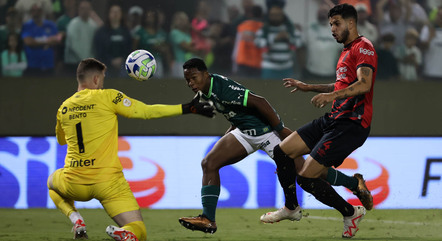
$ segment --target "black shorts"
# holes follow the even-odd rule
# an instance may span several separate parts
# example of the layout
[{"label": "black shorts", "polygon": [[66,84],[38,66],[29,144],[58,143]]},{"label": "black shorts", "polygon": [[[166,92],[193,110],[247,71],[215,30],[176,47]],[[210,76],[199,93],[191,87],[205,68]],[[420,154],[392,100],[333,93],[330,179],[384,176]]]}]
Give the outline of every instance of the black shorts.
[{"label": "black shorts", "polygon": [[368,136],[370,131],[370,127],[366,128],[362,127],[361,125],[350,120],[336,120],[329,118],[328,113],[323,116],[303,126],[297,130],[298,133],[303,140],[310,149],[310,156],[323,165],[330,168],[332,166],[337,167],[341,165],[345,158],[364,143]]}]

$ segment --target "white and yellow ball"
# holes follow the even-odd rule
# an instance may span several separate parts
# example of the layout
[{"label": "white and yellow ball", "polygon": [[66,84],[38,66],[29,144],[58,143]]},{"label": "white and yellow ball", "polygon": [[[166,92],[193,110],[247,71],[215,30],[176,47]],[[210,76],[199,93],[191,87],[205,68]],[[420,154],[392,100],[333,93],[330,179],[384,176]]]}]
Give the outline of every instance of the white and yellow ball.
[{"label": "white and yellow ball", "polygon": [[127,57],[125,65],[128,75],[133,78],[140,81],[144,81],[154,76],[156,69],[156,61],[153,55],[149,52],[145,50],[140,49],[134,51]]}]

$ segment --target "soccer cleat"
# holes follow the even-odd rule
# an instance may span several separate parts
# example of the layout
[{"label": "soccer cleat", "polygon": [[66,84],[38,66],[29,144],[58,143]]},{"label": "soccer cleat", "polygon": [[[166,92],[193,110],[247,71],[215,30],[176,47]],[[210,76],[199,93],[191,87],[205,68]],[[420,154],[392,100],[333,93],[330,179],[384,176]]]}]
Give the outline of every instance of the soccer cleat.
[{"label": "soccer cleat", "polygon": [[359,229],[358,227],[359,223],[362,219],[366,213],[366,209],[362,206],[353,206],[355,210],[354,214],[352,216],[346,217],[344,215],[344,228],[342,236],[344,238],[350,238],[354,237],[356,233]]},{"label": "soccer cleat", "polygon": [[362,175],[358,173],[354,174],[354,176],[358,181],[358,185],[356,190],[352,193],[354,194],[358,197],[362,204],[366,209],[367,210],[371,210],[373,207],[373,198],[365,183],[365,180],[364,180]]},{"label": "soccer cleat", "polygon": [[264,214],[260,217],[261,222],[268,223],[272,223],[279,222],[279,221],[287,219],[293,221],[300,221],[302,217],[302,208],[298,205],[295,210],[290,210],[285,207],[283,207],[275,211]]},{"label": "soccer cleat", "polygon": [[111,225],[109,225],[106,229],[106,233],[115,240],[118,241],[138,241],[137,237],[131,232],[127,230]]},{"label": "soccer cleat", "polygon": [[214,221],[209,220],[206,216],[202,215],[200,215],[196,217],[183,217],[179,219],[180,224],[186,228],[192,230],[192,231],[197,230],[206,233],[214,234],[217,230],[216,222]]},{"label": "soccer cleat", "polygon": [[83,220],[79,219],[78,219],[74,225],[72,229],[72,232],[74,232],[74,238],[72,239],[88,239],[88,236],[86,232],[86,226]]}]

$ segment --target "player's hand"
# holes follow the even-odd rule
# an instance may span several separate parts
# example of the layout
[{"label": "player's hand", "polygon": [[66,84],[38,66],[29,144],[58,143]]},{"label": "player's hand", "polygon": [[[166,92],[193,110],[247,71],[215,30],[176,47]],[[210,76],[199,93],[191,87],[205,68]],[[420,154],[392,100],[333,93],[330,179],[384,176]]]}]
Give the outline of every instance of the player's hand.
[{"label": "player's hand", "polygon": [[211,118],[215,116],[215,109],[213,105],[209,102],[205,101],[200,101],[200,96],[198,93],[192,100],[190,103],[182,105],[183,114],[185,114],[189,113],[198,114]]},{"label": "player's hand", "polygon": [[316,107],[318,108],[322,108],[329,103],[335,100],[332,93],[321,93],[319,94],[314,96],[311,100],[312,104]]},{"label": "player's hand", "polygon": [[304,91],[308,91],[308,85],[301,81],[294,79],[290,78],[287,78],[283,79],[284,83],[283,82],[284,87],[288,88],[292,87],[296,87],[290,92],[292,93],[298,90]]}]

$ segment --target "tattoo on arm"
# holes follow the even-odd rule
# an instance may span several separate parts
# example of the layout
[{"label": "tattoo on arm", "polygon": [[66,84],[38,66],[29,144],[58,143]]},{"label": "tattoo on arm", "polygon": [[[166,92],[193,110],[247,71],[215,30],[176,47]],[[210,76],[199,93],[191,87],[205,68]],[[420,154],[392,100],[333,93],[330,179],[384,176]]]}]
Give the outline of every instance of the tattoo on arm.
[{"label": "tattoo on arm", "polygon": [[330,84],[321,84],[313,85],[313,91],[321,93],[329,93],[334,91],[334,83]]},{"label": "tattoo on arm", "polygon": [[370,69],[365,67],[363,67],[362,66],[361,71],[364,76],[369,76],[370,72]]}]

